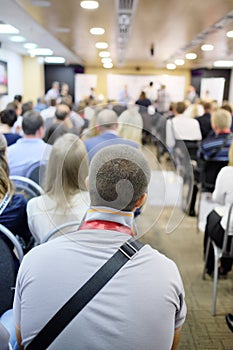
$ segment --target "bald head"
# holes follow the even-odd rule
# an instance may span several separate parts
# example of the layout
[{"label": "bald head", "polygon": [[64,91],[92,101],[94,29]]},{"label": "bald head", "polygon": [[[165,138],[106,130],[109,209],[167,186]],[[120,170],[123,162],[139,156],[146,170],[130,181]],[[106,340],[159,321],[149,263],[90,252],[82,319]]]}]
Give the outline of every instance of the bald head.
[{"label": "bald head", "polygon": [[70,112],[70,108],[65,104],[61,104],[57,106],[56,109],[55,115],[58,120],[63,121],[69,116]]},{"label": "bald head", "polygon": [[106,147],[99,151],[93,158],[90,165],[89,174],[89,189],[91,201],[91,205],[98,206],[104,206],[114,208],[118,210],[131,211],[134,209],[137,202],[147,191],[148,186],[150,179],[151,173],[149,165],[142,153],[137,149],[127,145],[117,145]]},{"label": "bald head", "polygon": [[117,115],[113,110],[105,109],[98,114],[97,119],[97,127],[98,125],[100,129],[116,129],[117,127],[118,119]]}]

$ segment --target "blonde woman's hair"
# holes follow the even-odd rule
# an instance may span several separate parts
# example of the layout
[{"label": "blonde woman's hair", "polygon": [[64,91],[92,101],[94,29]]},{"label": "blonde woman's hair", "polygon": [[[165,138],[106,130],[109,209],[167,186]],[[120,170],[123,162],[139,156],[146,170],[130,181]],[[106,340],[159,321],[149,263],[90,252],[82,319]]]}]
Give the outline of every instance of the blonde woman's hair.
[{"label": "blonde woman's hair", "polygon": [[130,107],[132,108],[128,109],[121,114],[118,119],[118,135],[123,138],[137,142],[139,144],[141,144],[142,134],[143,122],[142,118],[140,114],[137,110],[137,106],[134,107],[136,108]]},{"label": "blonde woman's hair", "polygon": [[230,147],[229,150],[229,154],[228,152],[229,157],[229,161],[228,165],[233,166],[233,142],[232,142]]},{"label": "blonde woman's hair", "polygon": [[52,148],[46,171],[45,190],[46,193],[54,198],[59,206],[66,205],[66,201],[70,202],[72,196],[82,190],[86,190],[85,184],[85,180],[88,174],[88,159],[86,149],[84,143],[76,135],[67,133],[56,140]]},{"label": "blonde woman's hair", "polygon": [[0,197],[2,198],[8,193],[12,196],[14,191],[13,188],[13,186],[9,178],[9,168],[6,157],[7,142],[3,134],[0,134]]},{"label": "blonde woman's hair", "polygon": [[213,125],[217,127],[221,130],[227,129],[231,127],[232,121],[232,117],[229,111],[225,110],[225,109],[220,108],[218,109],[212,113],[211,118],[211,125]]}]

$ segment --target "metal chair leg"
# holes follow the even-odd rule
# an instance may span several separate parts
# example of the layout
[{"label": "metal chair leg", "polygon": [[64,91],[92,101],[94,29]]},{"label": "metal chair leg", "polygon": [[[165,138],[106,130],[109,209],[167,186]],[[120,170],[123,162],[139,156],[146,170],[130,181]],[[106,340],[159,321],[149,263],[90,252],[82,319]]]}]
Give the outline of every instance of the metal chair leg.
[{"label": "metal chair leg", "polygon": [[213,245],[214,251],[214,272],[213,285],[213,289],[212,306],[212,315],[215,316],[216,314],[216,308],[217,296],[217,292],[218,274],[218,263],[219,259],[217,249],[217,248],[214,243]]}]

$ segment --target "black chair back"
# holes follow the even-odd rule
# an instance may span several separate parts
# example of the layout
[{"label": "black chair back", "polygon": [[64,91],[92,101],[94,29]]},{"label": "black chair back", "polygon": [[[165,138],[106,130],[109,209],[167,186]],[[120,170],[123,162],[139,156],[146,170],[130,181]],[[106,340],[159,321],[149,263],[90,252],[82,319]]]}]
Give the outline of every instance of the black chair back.
[{"label": "black chair back", "polygon": [[228,164],[228,161],[219,161],[210,160],[203,162],[201,169],[200,176],[200,180],[202,188],[202,192],[210,192],[212,193],[214,191],[216,179],[218,174],[222,168]]}]

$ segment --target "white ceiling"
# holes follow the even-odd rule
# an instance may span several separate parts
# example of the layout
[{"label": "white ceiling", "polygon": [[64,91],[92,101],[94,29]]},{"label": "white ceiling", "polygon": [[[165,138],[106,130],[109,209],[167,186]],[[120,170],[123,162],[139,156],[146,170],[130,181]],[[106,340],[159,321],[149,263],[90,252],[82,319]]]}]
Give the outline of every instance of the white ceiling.
[{"label": "white ceiling", "polygon": [[[192,51],[197,53],[198,57],[195,61],[186,61],[184,68],[211,67],[214,60],[233,59],[233,38],[226,38],[226,32],[233,29],[233,0],[106,0],[99,0],[99,8],[95,10],[85,10],[80,7],[81,0],[50,0],[50,7],[35,7],[32,0],[0,0],[0,21],[13,25],[20,30],[20,35],[24,36],[28,42],[35,42],[41,47],[51,48],[56,56],[64,56],[68,63],[78,63],[87,66],[98,67],[102,66],[95,44],[98,41],[108,41],[109,49],[115,67],[163,68],[169,62],[173,62],[175,58],[184,58],[185,53]],[[0,39],[2,47],[9,48],[21,54],[27,54],[20,43],[10,43],[8,34],[1,34]],[[90,27],[101,27],[105,28],[105,34],[99,37],[94,36],[89,33]],[[199,47],[204,43],[214,44],[215,49],[210,52],[202,52]],[[61,28],[67,28],[68,32],[64,33],[60,32]],[[152,45],[154,49],[154,55],[150,55]]]}]

